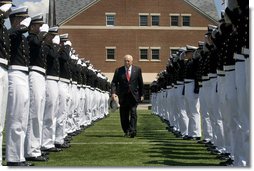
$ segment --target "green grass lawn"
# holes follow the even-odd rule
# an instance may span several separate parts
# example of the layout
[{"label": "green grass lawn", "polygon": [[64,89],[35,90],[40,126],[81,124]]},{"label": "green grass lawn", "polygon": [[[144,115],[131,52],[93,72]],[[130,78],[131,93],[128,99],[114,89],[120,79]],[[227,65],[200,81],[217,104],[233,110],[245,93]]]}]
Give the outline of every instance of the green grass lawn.
[{"label": "green grass lawn", "polygon": [[61,152],[55,153],[50,153],[48,162],[34,162],[36,166],[62,166],[105,167],[111,167],[115,166],[126,167],[139,167],[137,166],[145,167],[147,166],[152,167],[183,166],[218,166],[220,160],[216,159],[216,156],[209,153],[204,145],[197,144],[196,141],[188,140],[184,140],[177,138],[165,129],[166,125],[156,116],[151,114],[149,110],[138,110],[138,125],[137,123],[138,130],[137,137],[133,138],[125,138],[121,129],[118,110],[116,113],[111,113],[109,117],[100,120],[77,136],[75,136],[71,142],[71,148],[65,149]]}]

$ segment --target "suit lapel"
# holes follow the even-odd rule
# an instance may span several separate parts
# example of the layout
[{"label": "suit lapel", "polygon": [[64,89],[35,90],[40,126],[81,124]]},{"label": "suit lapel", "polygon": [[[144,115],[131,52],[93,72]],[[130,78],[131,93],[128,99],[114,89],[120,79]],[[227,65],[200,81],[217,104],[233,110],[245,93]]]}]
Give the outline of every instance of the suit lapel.
[{"label": "suit lapel", "polygon": [[135,77],[136,71],[135,67],[132,65],[131,76],[130,75],[130,80],[131,82],[134,77]]}]

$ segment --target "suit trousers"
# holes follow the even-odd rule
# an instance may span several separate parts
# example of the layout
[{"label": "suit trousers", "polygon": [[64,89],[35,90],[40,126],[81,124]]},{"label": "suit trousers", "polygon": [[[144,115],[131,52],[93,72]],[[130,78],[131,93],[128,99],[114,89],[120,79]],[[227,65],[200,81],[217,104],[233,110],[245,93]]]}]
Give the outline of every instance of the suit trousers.
[{"label": "suit trousers", "polygon": [[27,130],[29,111],[29,79],[28,74],[22,71],[16,70],[9,70],[8,77],[9,75],[9,83],[8,102],[7,106],[6,125],[6,162],[24,162],[25,160],[24,154],[25,138]]},{"label": "suit trousers", "polygon": [[[0,147],[2,147],[3,136],[3,132],[5,121],[7,105],[8,93],[8,73],[7,69],[4,68],[0,66],[0,99]],[[0,148],[0,167],[2,164],[2,148]]]},{"label": "suit trousers", "polygon": [[42,147],[43,149],[47,149],[55,147],[54,142],[55,142],[56,124],[56,115],[58,111],[59,105],[59,101],[58,82],[55,80],[46,80],[46,99],[44,115],[42,133]]},{"label": "suit trousers", "polygon": [[120,117],[122,129],[126,134],[129,130],[130,133],[136,133],[137,131],[137,111],[136,111],[138,103],[136,101],[131,93],[128,93],[127,97],[124,97],[127,99],[124,99],[124,103],[120,104]]},{"label": "suit trousers", "polygon": [[41,146],[42,128],[43,122],[43,118],[45,106],[45,76],[35,71],[30,71],[29,75],[30,95],[30,102],[29,117],[27,131],[25,141],[25,157],[36,157],[41,156],[41,149],[40,151]]}]

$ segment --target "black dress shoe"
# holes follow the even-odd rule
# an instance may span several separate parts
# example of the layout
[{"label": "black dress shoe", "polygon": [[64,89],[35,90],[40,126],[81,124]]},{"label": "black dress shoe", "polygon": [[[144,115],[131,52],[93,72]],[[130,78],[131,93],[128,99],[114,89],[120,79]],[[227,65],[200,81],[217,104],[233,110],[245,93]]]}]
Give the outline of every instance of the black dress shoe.
[{"label": "black dress shoe", "polygon": [[46,149],[43,151],[50,152],[59,152],[63,150],[61,148],[51,147],[53,148]]},{"label": "black dress shoe", "polygon": [[29,161],[46,161],[49,159],[47,157],[43,156],[39,156],[35,157],[27,157],[26,160]]},{"label": "black dress shoe", "polygon": [[48,156],[49,154],[49,152],[41,150],[41,155],[44,156]]},{"label": "black dress shoe", "polygon": [[25,162],[27,161],[23,162],[7,162],[7,166],[34,166],[34,164],[33,163]]},{"label": "black dress shoe", "polygon": [[223,166],[229,166],[233,165],[234,160],[232,160],[231,158],[229,159],[228,160],[224,162],[220,162],[220,164],[218,165]]},{"label": "black dress shoe", "polygon": [[69,148],[71,145],[65,142],[66,143],[60,144],[55,144],[55,147],[58,148]]}]

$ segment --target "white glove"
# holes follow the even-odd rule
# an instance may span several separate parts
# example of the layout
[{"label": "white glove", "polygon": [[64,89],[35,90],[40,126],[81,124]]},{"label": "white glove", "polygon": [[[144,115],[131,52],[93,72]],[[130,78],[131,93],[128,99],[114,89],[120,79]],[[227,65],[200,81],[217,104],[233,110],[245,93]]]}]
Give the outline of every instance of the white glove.
[{"label": "white glove", "polygon": [[75,55],[72,54],[71,56],[72,57],[70,58],[75,60],[75,58],[76,60]]},{"label": "white glove", "polygon": [[63,43],[65,44],[63,45],[67,45],[72,46],[72,44],[69,40]]},{"label": "white glove", "polygon": [[49,31],[49,27],[48,24],[44,24],[39,28],[40,32],[48,32]]},{"label": "white glove", "polygon": [[78,58],[77,64],[81,65],[82,63],[83,62],[79,59]]},{"label": "white glove", "polygon": [[31,21],[31,17],[28,17],[26,18],[20,22],[20,25],[23,25],[27,27],[29,26]]},{"label": "white glove", "polygon": [[5,12],[6,12],[11,8],[12,4],[5,4],[0,7],[0,11]]},{"label": "white glove", "polygon": [[60,39],[59,35],[56,35],[52,40],[53,43],[56,44],[60,44]]}]

